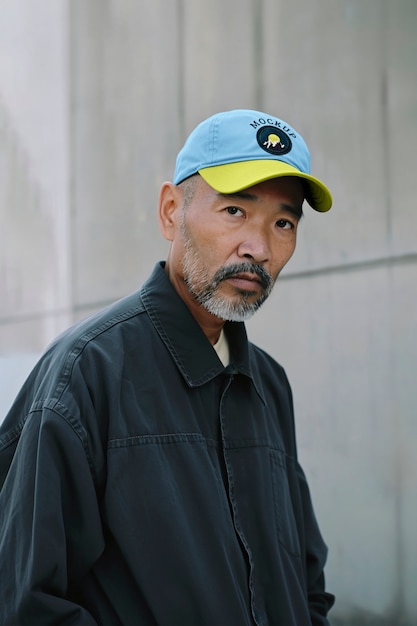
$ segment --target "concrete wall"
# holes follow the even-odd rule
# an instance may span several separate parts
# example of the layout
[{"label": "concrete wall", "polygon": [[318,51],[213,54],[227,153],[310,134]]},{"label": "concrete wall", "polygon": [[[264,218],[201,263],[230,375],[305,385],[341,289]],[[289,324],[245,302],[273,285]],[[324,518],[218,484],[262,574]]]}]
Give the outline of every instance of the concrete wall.
[{"label": "concrete wall", "polygon": [[413,0],[293,0],[212,0],[203,4],[189,0],[49,0],[3,0],[0,25],[0,406],[4,411],[40,351],[60,331],[75,320],[136,288],[167,249],[156,227],[155,206],[160,183],[172,177],[174,157],[187,133],[203,118],[216,111],[236,107],[259,108],[276,113],[294,125],[311,145],[314,173],[327,182],[334,195],[334,209],[326,216],[306,209],[296,253],[270,300],[248,326],[252,339],[269,350],[286,368],[294,389],[300,455],[310,481],[319,520],[330,549],[327,577],[329,589],[338,595],[332,623],[393,625],[417,622],[417,419],[417,348],[417,211],[413,177],[417,139],[417,3]]},{"label": "concrete wall", "polygon": [[3,1],[0,13],[0,217],[1,221],[0,244],[0,348],[2,353],[11,353],[17,350],[39,351],[50,338],[72,321],[70,267],[71,255],[69,235],[70,213],[70,139],[68,128],[70,113],[70,99],[68,69],[69,40],[67,6],[63,0],[45,0],[39,6],[28,0]]}]

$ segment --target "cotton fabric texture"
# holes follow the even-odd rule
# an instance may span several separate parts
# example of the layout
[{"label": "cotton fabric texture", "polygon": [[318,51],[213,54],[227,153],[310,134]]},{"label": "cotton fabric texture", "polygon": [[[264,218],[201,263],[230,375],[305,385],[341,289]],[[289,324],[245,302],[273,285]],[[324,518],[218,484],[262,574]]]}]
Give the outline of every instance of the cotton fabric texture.
[{"label": "cotton fabric texture", "polygon": [[327,550],[317,526],[305,477],[297,461],[291,391],[282,367],[261,350],[248,342],[243,323],[226,323],[231,363],[225,368],[159,263],[147,283],[139,291],[67,331],[48,349],[28,379],[0,430],[0,624],[165,625],[189,626],[238,625],[324,626],[334,597],[324,591],[323,569]]},{"label": "cotton fabric texture", "polygon": [[303,180],[305,188],[306,199],[312,208],[320,212],[327,212],[332,207],[332,196],[326,185],[310,173],[311,161],[309,149],[301,135],[286,122],[270,114],[253,110],[239,109],[218,113],[204,120],[191,132],[177,156],[173,182],[177,184],[198,172],[211,187],[221,193],[230,194],[243,190],[270,179],[286,176],[294,176]]}]

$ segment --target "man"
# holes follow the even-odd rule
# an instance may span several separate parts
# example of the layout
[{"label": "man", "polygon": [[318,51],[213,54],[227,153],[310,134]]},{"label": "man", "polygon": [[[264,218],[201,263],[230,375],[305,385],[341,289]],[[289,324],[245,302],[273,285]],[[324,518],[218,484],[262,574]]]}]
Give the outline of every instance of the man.
[{"label": "man", "polygon": [[283,369],[263,351],[248,342],[243,321],[253,314],[268,296],[280,272],[293,253],[304,199],[317,211],[328,211],[333,200],[324,184],[309,174],[309,151],[300,135],[275,116],[239,109],[215,115],[197,126],[178,155],[174,182],[161,185],[158,212],[161,231],[171,245],[166,263],[159,263],[141,290],[68,330],[51,345],[25,383],[0,431],[0,615],[2,624],[105,624],[187,626],[324,625],[334,597],[324,591],[325,547],[314,516],[306,480],[297,460],[291,392]]}]

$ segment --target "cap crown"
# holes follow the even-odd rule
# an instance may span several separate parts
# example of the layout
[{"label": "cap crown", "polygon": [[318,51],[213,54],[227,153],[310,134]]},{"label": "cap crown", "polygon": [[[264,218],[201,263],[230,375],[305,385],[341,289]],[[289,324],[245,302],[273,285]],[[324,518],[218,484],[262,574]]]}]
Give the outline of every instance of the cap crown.
[{"label": "cap crown", "polygon": [[177,184],[202,169],[209,167],[237,162],[269,159],[281,161],[294,167],[306,174],[310,174],[310,154],[304,139],[289,125],[280,119],[258,111],[250,110],[235,110],[216,114],[200,123],[189,136],[177,157],[173,183]]}]

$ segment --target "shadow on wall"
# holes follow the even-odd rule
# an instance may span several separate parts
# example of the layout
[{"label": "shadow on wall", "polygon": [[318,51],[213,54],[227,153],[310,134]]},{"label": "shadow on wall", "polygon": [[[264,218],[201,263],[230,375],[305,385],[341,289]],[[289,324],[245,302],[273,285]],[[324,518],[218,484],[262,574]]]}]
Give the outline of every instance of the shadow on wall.
[{"label": "shadow on wall", "polygon": [[379,615],[380,616],[364,611],[358,611],[356,614],[345,618],[338,617],[332,618],[332,614],[330,613],[329,618],[331,626],[416,626],[415,622],[393,616],[386,617]]},{"label": "shadow on wall", "polygon": [[0,356],[0,423],[2,422],[9,410],[16,396],[25,380],[40,356],[39,354],[20,354],[14,355]]}]

